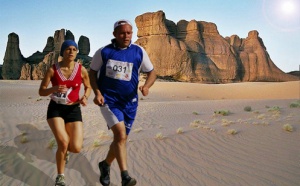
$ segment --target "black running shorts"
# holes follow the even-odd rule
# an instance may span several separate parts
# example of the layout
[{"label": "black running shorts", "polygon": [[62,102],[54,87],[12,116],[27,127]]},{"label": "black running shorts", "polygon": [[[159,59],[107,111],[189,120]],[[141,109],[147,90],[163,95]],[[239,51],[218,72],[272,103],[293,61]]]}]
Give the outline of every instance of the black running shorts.
[{"label": "black running shorts", "polygon": [[60,117],[66,122],[64,123],[80,121],[82,122],[82,116],[81,111],[80,104],[71,105],[67,105],[57,104],[55,101],[51,100],[48,106],[47,115],[47,119],[53,118],[56,117]]}]

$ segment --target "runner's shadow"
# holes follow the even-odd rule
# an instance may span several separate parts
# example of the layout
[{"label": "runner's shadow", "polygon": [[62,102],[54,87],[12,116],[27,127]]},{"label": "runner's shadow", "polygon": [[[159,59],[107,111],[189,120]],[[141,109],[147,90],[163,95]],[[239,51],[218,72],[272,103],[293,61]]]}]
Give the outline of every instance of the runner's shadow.
[{"label": "runner's shadow", "polygon": [[[9,176],[24,182],[30,185],[48,185],[48,183],[52,186],[54,182],[54,178],[51,178],[47,175],[41,170],[33,166],[31,163],[33,163],[32,158],[33,156],[38,159],[48,161],[56,165],[55,155],[55,149],[48,148],[50,140],[53,136],[51,130],[40,130],[31,124],[20,124],[16,127],[21,131],[21,135],[14,138],[14,140],[16,147],[1,147],[1,165],[1,171],[5,174]],[[99,176],[94,170],[87,158],[81,153],[75,154],[71,153],[71,157],[69,162],[66,167],[65,174],[67,174],[68,169],[73,169],[77,171],[81,174],[81,178],[85,181],[85,185],[90,185],[94,186],[99,184]],[[76,179],[73,178],[72,182],[76,184]],[[55,173],[47,173],[52,175],[56,173],[56,166],[55,167]],[[5,160],[6,161],[2,161],[2,155]],[[81,171],[83,170],[89,170],[87,171]],[[41,182],[43,184],[38,184]]]},{"label": "runner's shadow", "polygon": [[0,169],[3,174],[8,176],[14,179],[16,179],[29,185],[43,185],[47,186],[49,185],[53,186],[53,180],[47,175],[39,169],[34,166],[31,164],[31,160],[18,151],[18,148],[10,146],[0,146]]}]

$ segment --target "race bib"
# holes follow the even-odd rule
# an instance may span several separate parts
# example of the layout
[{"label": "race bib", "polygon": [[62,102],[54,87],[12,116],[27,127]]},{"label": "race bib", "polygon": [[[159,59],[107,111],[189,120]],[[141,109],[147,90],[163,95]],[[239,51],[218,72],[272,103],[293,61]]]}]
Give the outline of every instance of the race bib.
[{"label": "race bib", "polygon": [[130,81],[132,76],[133,63],[119,61],[109,59],[106,66],[106,76],[115,79],[127,81]]},{"label": "race bib", "polygon": [[71,88],[65,93],[57,93],[57,92],[52,94],[51,97],[51,99],[57,103],[58,104],[62,104],[64,105],[69,103],[68,95],[72,90],[72,88]]}]

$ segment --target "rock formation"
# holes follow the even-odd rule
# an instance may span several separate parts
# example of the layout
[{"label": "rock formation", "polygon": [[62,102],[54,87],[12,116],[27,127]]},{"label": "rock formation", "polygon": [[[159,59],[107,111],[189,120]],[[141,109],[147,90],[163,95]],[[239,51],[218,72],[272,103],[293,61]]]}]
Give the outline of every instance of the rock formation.
[{"label": "rock formation", "polygon": [[[160,11],[152,13],[147,13],[137,16],[135,20],[138,30],[137,34],[138,40],[134,42],[144,47],[153,63],[159,77],[182,81],[208,83],[223,83],[234,82],[257,81],[283,81],[298,80],[298,77],[283,72],[272,61],[262,40],[259,36],[258,32],[254,30],[249,32],[247,38],[240,38],[236,35],[224,38],[219,33],[216,25],[210,22],[191,20],[192,21],[180,20],[176,25],[173,21],[166,19],[164,11]],[[74,36],[70,30],[61,29],[55,31],[54,37],[48,37],[45,47],[42,52],[37,51],[27,58],[24,58],[19,49],[19,38],[17,34],[13,33],[9,34],[7,46],[2,69],[2,73],[3,79],[11,79],[38,80],[43,78],[46,71],[53,63],[62,60],[59,55],[61,45],[65,39],[75,40]],[[92,58],[88,56],[90,52],[90,39],[84,36],[80,36],[78,43],[79,52],[76,59],[88,69]]]},{"label": "rock formation", "polygon": [[190,22],[182,20],[177,23],[167,20],[163,11],[159,11],[152,13],[146,13],[136,17],[135,21],[138,29],[138,39],[136,43],[144,47],[153,63],[158,75],[165,77],[171,77],[174,79],[184,81],[214,83],[221,83],[247,81],[280,81],[297,80],[295,77],[285,73],[275,66],[267,52],[262,40],[257,31],[250,31],[246,39],[241,39],[235,35],[224,38],[220,35],[215,24],[202,21],[191,20]]},{"label": "rock formation", "polygon": [[0,79],[3,79],[2,74],[2,66],[4,65],[0,64]]},{"label": "rock formation", "polygon": [[288,72],[288,74],[298,77],[298,80],[300,80],[300,71],[290,71],[292,72]]},{"label": "rock formation", "polygon": [[19,38],[17,34],[16,33],[12,33],[8,35],[8,40],[4,58],[2,69],[2,75],[3,79],[7,79],[12,80],[19,79],[19,78],[21,74],[21,69],[23,65],[25,62],[25,60],[19,48]]},{"label": "rock formation", "polygon": [[89,38],[88,38],[84,36],[80,36],[78,43],[78,47],[79,51],[77,55],[78,61],[85,66],[88,70],[91,61],[92,59],[93,58],[88,56],[90,52],[90,43]]},{"label": "rock formation", "polygon": [[89,55],[90,51],[90,45],[89,38],[85,37],[86,36],[81,36],[79,39],[78,43],[79,53],[77,54],[82,55],[87,55],[85,56]]},{"label": "rock formation", "polygon": [[[62,29],[60,30],[56,30],[53,37],[48,37],[46,45],[42,52],[37,51],[33,54],[27,58],[24,58],[19,48],[19,38],[17,34],[13,33],[9,34],[9,37],[5,55],[2,69],[3,79],[10,79],[33,80],[39,80],[43,78],[48,68],[53,64],[61,60],[61,56],[59,56],[61,46],[65,39],[75,40],[73,35],[71,31]],[[79,52],[77,56],[77,60],[81,63],[88,69],[91,59],[88,55],[90,51],[90,45],[89,40],[86,36],[81,36],[78,43],[79,47]]]}]

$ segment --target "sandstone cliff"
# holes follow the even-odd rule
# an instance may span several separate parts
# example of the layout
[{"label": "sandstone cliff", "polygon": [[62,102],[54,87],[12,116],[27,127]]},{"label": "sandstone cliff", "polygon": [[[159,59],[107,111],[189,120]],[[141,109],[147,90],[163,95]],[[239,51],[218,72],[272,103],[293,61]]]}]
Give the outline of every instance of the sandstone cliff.
[{"label": "sandstone cliff", "polygon": [[21,69],[23,65],[26,62],[25,59],[21,53],[19,46],[19,38],[17,34],[16,33],[12,33],[8,35],[8,40],[6,49],[2,69],[2,75],[3,79],[14,80],[19,78],[21,74]]},{"label": "sandstone cliff", "polygon": [[[157,71],[158,76],[165,78],[181,81],[208,83],[221,83],[236,82],[259,81],[285,81],[298,80],[298,77],[283,72],[274,64],[270,57],[264,44],[257,31],[250,31],[247,38],[241,38],[236,35],[224,38],[219,33],[216,25],[210,22],[191,20],[192,21],[180,20],[176,25],[173,21],[166,19],[164,11],[157,11],[159,12],[147,13],[137,16],[135,20],[138,31],[137,33],[138,39],[136,43],[144,47],[147,52]],[[13,79],[36,80],[42,79],[49,66],[60,60],[59,52],[61,44],[67,39],[75,40],[74,36],[70,30],[61,29],[55,31],[54,37],[48,37],[45,47],[42,52],[37,51],[27,58],[24,58],[19,48],[19,38],[17,34],[13,33],[9,34],[2,70],[3,79]],[[90,42],[88,37],[80,36],[78,43],[79,51],[77,57],[78,61],[88,68],[91,61],[89,54],[90,50]]]},{"label": "sandstone cliff", "polygon": [[153,63],[158,75],[164,77],[171,77],[176,80],[196,82],[221,83],[247,81],[282,81],[297,80],[297,78],[281,71],[272,61],[257,31],[250,31],[246,39],[242,39],[235,35],[224,38],[220,35],[215,24],[207,22],[194,20],[188,21],[182,20],[177,23],[167,20],[163,11],[151,13],[146,13],[136,17],[135,21],[138,29],[138,39],[136,43],[144,47]]},{"label": "sandstone cliff", "polygon": [[[3,79],[10,79],[33,80],[39,80],[43,78],[48,68],[53,64],[62,59],[59,55],[61,45],[63,41],[68,39],[75,40],[75,38],[71,31],[63,29],[59,30],[55,30],[54,37],[48,37],[45,48],[44,48],[42,53],[38,51],[33,54],[27,58],[24,58],[19,48],[19,38],[17,34],[13,33],[9,34],[8,39],[7,46],[2,69],[2,73]],[[77,56],[77,60],[81,63],[88,68],[90,63],[91,59],[88,55],[90,51],[90,46],[89,39],[84,36],[80,36],[78,44],[79,52]]]}]

